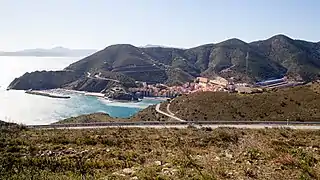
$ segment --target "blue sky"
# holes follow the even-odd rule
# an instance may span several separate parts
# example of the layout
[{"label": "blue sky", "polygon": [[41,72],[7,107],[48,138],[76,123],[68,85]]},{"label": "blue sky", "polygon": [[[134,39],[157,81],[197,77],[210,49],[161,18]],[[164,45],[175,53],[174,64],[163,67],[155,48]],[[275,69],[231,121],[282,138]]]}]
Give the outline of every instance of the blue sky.
[{"label": "blue sky", "polygon": [[206,43],[213,43],[225,40],[229,38],[238,38],[248,42],[260,39],[265,39],[277,34],[285,34],[293,38],[314,41],[320,41],[320,1],[312,0],[0,0],[0,50],[16,50],[28,48],[62,46],[72,48],[92,48],[101,49],[112,44],[126,43],[138,46],[149,44],[163,45],[188,48]]}]

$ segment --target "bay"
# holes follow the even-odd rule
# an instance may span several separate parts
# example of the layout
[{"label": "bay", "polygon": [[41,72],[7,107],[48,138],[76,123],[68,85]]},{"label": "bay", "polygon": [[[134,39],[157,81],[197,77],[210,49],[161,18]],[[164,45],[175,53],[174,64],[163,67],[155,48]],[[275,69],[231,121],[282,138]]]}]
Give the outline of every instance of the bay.
[{"label": "bay", "polygon": [[139,111],[153,104],[161,102],[161,99],[144,99],[143,101],[136,103],[131,102],[129,103],[111,102],[101,98],[86,96],[77,93],[63,92],[61,93],[66,93],[72,97],[69,99],[56,99],[47,97],[28,94],[24,93],[24,91],[20,91],[14,90],[6,91],[7,87],[13,79],[22,75],[26,72],[30,72],[38,70],[60,70],[72,63],[82,58],[81,57],[77,58],[45,57],[8,57],[0,56],[0,120],[9,122],[20,123],[28,125],[41,124],[49,124],[70,117],[97,112],[104,112],[109,114],[110,116],[115,117],[127,118],[135,114]]}]

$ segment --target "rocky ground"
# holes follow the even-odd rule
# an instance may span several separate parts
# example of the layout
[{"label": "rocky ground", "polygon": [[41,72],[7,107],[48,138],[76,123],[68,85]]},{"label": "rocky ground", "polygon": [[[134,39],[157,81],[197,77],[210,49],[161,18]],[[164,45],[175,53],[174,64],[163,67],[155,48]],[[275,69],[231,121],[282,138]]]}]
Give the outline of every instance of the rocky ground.
[{"label": "rocky ground", "polygon": [[141,129],[135,128],[127,129],[121,128],[86,130],[29,130],[22,127],[15,128],[0,128],[0,179],[65,179],[102,179],[202,179],[284,179],[320,179],[320,131],[305,130],[273,129],[250,130],[225,128],[221,129],[196,129],[192,128],[182,129]]}]

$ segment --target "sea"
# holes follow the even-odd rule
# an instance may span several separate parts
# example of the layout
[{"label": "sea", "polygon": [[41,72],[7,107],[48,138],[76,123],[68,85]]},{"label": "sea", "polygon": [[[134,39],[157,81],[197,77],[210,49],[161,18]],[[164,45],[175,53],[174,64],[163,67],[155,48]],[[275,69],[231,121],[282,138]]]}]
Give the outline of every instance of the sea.
[{"label": "sea", "polygon": [[66,118],[78,116],[84,114],[88,114],[98,112],[108,113],[110,116],[115,117],[128,118],[147,107],[154,104],[160,103],[164,99],[154,98],[143,99],[141,102],[128,102],[128,103],[109,101],[105,99],[91,96],[86,96],[80,93],[64,91],[57,91],[61,94],[70,96],[70,99],[58,99],[42,96],[27,94],[23,91],[19,90],[11,90],[7,91],[6,89],[13,79],[22,75],[27,72],[32,72],[38,70],[61,70],[70,64],[81,59],[81,57],[13,57],[0,56],[0,120],[10,122],[28,125],[43,125],[53,123]]}]

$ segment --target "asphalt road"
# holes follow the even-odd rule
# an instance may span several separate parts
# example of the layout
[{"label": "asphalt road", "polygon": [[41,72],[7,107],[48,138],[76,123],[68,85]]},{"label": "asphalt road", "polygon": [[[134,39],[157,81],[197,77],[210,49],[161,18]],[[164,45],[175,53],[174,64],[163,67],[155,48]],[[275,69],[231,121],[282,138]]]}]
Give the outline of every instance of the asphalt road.
[{"label": "asphalt road", "polygon": [[140,125],[136,124],[138,125],[115,125],[95,126],[94,125],[88,126],[73,126],[69,127],[69,126],[53,127],[47,126],[49,127],[34,127],[32,128],[41,129],[89,129],[110,128],[187,128],[191,126],[195,127],[196,128],[212,128],[212,129],[224,127],[231,128],[255,129],[274,128],[280,128],[301,129],[320,129],[320,125],[287,125],[267,124],[248,124],[244,125],[244,124],[239,125],[235,124],[223,124],[203,125]]},{"label": "asphalt road", "polygon": [[[181,122],[185,122],[185,120],[183,120],[173,115],[167,113],[160,110],[160,104],[157,104],[155,108],[155,110],[159,113],[164,115],[168,117]],[[167,107],[168,110],[168,106],[171,104],[169,103]]]},{"label": "asphalt road", "polygon": [[87,78],[94,79],[102,80],[111,81],[119,83],[120,81],[108,78],[104,78],[96,75],[95,77],[87,76]]},{"label": "asphalt road", "polygon": [[177,121],[152,121],[130,122],[131,121],[123,122],[110,122],[88,123],[61,124],[45,125],[31,125],[27,126],[28,128],[41,129],[86,129],[109,128],[186,128],[191,126],[197,128],[205,128],[203,127],[216,128],[224,127],[233,128],[254,129],[275,128],[279,128],[302,129],[320,129],[320,121],[316,122],[311,122],[289,121],[186,121],[179,118],[173,115],[173,113],[170,114],[161,110],[160,109],[160,104],[157,104],[155,109],[159,113]]},{"label": "asphalt road", "polygon": [[221,127],[240,128],[248,128],[252,129],[263,128],[281,128],[304,129],[320,129],[320,122],[300,122],[294,121],[290,122],[284,121],[194,121],[190,122],[182,121],[151,121],[131,122],[110,122],[88,123],[61,124],[45,125],[32,125],[26,126],[30,128],[41,129],[41,128],[48,129],[84,129],[107,128],[120,128],[118,127],[127,128],[186,128],[192,126],[198,128],[206,127],[215,128]]}]

